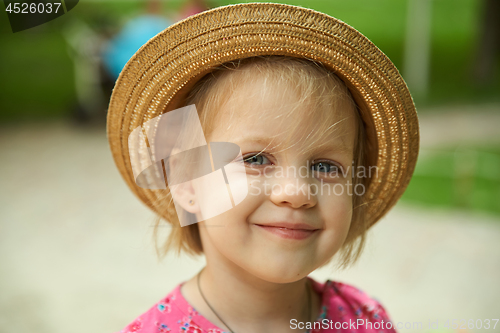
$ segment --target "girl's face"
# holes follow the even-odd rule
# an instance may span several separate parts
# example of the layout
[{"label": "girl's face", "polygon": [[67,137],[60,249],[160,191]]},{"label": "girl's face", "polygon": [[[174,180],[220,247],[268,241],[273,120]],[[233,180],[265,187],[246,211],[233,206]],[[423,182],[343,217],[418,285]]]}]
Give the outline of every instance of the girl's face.
[{"label": "girl's face", "polygon": [[[301,279],[330,259],[341,247],[347,237],[352,215],[352,164],[356,130],[355,111],[346,102],[317,113],[307,101],[300,101],[293,86],[266,88],[261,84],[241,86],[217,112],[216,126],[207,138],[207,142],[231,142],[240,146],[247,175],[248,195],[240,204],[220,215],[199,223],[200,234],[207,262],[227,269],[245,271],[263,280],[278,283],[289,283]],[[318,136],[320,128],[328,128],[327,132]],[[195,201],[198,188],[194,187]]]}]

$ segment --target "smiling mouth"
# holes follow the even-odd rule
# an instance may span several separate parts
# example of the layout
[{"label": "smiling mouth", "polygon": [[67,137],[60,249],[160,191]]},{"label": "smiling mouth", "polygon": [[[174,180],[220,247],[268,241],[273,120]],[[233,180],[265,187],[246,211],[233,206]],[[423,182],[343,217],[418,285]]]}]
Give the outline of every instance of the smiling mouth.
[{"label": "smiling mouth", "polygon": [[308,226],[307,228],[295,227],[285,227],[281,226],[267,225],[255,224],[256,226],[277,236],[283,238],[287,239],[302,240],[308,238],[319,231],[321,229],[313,229]]}]

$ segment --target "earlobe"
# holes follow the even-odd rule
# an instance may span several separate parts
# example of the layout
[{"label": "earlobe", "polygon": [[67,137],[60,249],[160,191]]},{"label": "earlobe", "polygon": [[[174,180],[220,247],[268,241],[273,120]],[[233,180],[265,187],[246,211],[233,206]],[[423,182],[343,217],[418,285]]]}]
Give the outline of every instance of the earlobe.
[{"label": "earlobe", "polygon": [[193,214],[199,213],[200,209],[195,199],[195,192],[191,181],[186,181],[179,184],[176,184],[179,180],[187,178],[185,173],[187,172],[185,168],[184,169],[180,168],[178,159],[180,151],[178,148],[173,148],[171,154],[170,158],[168,160],[168,164],[166,172],[167,174],[167,178],[169,182],[173,181],[175,185],[169,186],[172,196],[173,200],[179,205],[186,211]]},{"label": "earlobe", "polygon": [[193,186],[191,181],[189,181],[184,183],[172,186],[171,191],[173,200],[178,204],[186,211],[193,214],[197,214],[201,211],[197,202]]}]

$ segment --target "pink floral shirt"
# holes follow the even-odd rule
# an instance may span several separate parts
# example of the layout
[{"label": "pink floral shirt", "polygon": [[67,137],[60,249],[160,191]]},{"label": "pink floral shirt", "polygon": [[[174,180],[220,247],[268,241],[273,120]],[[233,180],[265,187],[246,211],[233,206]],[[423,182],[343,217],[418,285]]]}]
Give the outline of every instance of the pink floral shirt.
[{"label": "pink floral shirt", "polygon": [[[345,284],[328,280],[324,283],[319,283],[310,278],[314,290],[322,297],[322,304],[320,314],[316,321],[308,323],[290,321],[290,328],[296,329],[298,333],[308,332],[312,333],[349,332],[363,333],[367,332],[394,333],[395,331],[385,310],[379,303],[355,287]],[[185,300],[180,291],[181,283],[169,294],[127,326],[120,333],[216,333],[226,333],[213,324],[201,315]]]}]

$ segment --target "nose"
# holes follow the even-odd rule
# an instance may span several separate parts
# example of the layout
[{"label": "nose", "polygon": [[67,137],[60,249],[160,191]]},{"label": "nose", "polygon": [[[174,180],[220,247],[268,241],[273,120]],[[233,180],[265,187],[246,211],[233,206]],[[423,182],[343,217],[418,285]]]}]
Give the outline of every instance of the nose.
[{"label": "nose", "polygon": [[317,193],[312,193],[310,189],[308,178],[303,178],[299,177],[291,177],[285,178],[281,181],[277,181],[273,186],[271,190],[270,199],[272,202],[278,206],[287,206],[298,209],[303,208],[307,209],[313,207],[317,204]]}]

